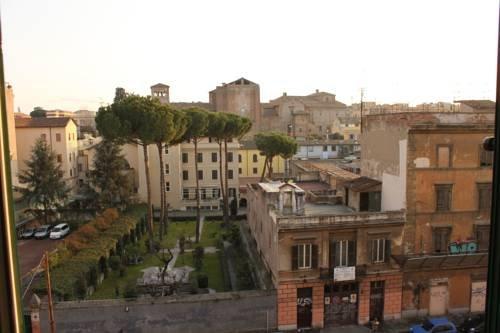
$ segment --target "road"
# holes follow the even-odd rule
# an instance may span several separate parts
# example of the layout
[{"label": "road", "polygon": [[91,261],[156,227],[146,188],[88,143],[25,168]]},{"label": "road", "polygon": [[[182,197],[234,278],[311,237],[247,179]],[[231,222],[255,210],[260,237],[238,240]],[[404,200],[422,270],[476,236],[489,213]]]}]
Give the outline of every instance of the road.
[{"label": "road", "polygon": [[18,258],[21,278],[23,277],[35,267],[38,265],[45,251],[50,251],[54,249],[61,240],[56,240],[44,239],[40,240],[34,239],[30,239],[26,240],[17,240],[18,250]]}]

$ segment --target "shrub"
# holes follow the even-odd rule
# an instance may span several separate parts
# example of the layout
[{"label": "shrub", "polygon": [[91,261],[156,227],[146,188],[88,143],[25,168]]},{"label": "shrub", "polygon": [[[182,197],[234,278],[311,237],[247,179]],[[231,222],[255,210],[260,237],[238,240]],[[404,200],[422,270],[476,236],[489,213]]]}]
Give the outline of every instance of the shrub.
[{"label": "shrub", "polygon": [[196,271],[200,271],[202,269],[203,265],[204,252],[204,248],[200,246],[197,246],[193,252],[193,264],[195,268]]},{"label": "shrub", "polygon": [[121,265],[121,261],[120,257],[115,255],[110,257],[108,263],[109,261],[109,267],[113,270],[117,270],[119,269]]},{"label": "shrub", "polygon": [[205,274],[200,274],[197,277],[197,281],[199,289],[200,288],[208,288],[208,276]]},{"label": "shrub", "polygon": [[184,252],[185,247],[185,243],[186,239],[184,235],[181,235],[179,239],[179,242],[180,254],[183,254]]},{"label": "shrub", "polygon": [[85,277],[82,275],[80,276],[79,276],[75,283],[75,293],[78,299],[84,299],[86,295],[87,291],[87,285]]},{"label": "shrub", "polygon": [[123,265],[122,264],[119,268],[119,275],[120,277],[124,277],[125,276],[127,271],[126,272],[126,267]]},{"label": "shrub", "polygon": [[102,214],[103,217],[108,221],[112,222],[116,220],[119,216],[118,210],[115,208],[107,208]]},{"label": "shrub", "polygon": [[137,291],[137,289],[135,281],[132,280],[127,283],[124,288],[123,295],[126,298],[136,298],[138,294]]}]

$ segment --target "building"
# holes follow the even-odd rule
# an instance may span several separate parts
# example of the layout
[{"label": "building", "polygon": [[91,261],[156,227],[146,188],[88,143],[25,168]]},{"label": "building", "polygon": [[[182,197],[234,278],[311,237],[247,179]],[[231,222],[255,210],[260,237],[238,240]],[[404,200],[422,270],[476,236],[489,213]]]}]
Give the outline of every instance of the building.
[{"label": "building", "polygon": [[253,133],[259,129],[261,124],[261,113],[260,90],[259,85],[242,77],[228,84],[224,83],[213,90],[209,92],[209,102],[213,111],[230,113],[249,118],[252,121],[253,125],[251,132]]},{"label": "building", "polygon": [[[255,180],[261,178],[264,167],[265,156],[261,155],[254,141],[245,140],[240,142],[240,146],[238,155],[239,171],[238,169],[239,179],[248,178]],[[286,172],[286,161],[280,155],[273,158],[272,168],[273,174],[277,177],[283,177]],[[266,177],[267,175],[267,169],[266,171]]]},{"label": "building", "polygon": [[57,110],[49,110],[45,111],[45,117],[48,118],[62,118],[60,117],[67,118],[72,118],[73,116],[73,112],[56,109]]},{"label": "building", "polygon": [[95,111],[83,110],[78,110],[74,112],[71,116],[77,125],[78,129],[79,137],[84,139],[84,133],[89,133],[95,135],[97,130],[95,121],[96,113]]},{"label": "building", "polygon": [[357,140],[308,140],[306,141],[297,141],[298,146],[298,150],[293,159],[309,160],[307,159],[328,159],[343,158],[360,152],[361,146]]},{"label": "building", "polygon": [[267,131],[273,130],[287,133],[292,136],[299,139],[322,138],[327,138],[329,134],[333,134],[332,130],[332,126],[337,117],[345,116],[348,110],[346,105],[336,100],[336,96],[333,94],[317,90],[312,94],[304,96],[290,96],[286,93],[268,103],[262,104],[262,125],[259,129]]},{"label": "building", "polygon": [[69,188],[75,189],[78,174],[77,169],[78,146],[77,139],[77,127],[74,121],[70,118],[51,118],[39,117],[37,118],[16,118],[15,120],[18,162],[18,167],[20,172],[26,169],[25,161],[30,159],[32,149],[37,139],[41,138],[47,142],[49,146],[56,154],[57,162],[61,164],[61,168],[65,182]]},{"label": "building", "polygon": [[342,117],[334,118],[331,128],[331,133],[334,133],[330,136],[340,136],[340,139],[351,140],[358,140],[360,135],[360,118],[353,116],[346,116]]},{"label": "building", "polygon": [[358,211],[363,205],[355,200],[365,196],[366,191],[380,191],[380,182],[365,178],[344,183],[357,195],[348,195],[348,205],[341,202],[345,199],[340,196],[340,203],[331,204],[315,203],[308,200],[308,193],[297,184],[277,182],[248,184],[247,189],[248,206],[247,220],[259,252],[270,273],[278,294],[278,328],[282,330],[312,327],[317,328],[348,324],[363,324],[375,319],[396,319],[400,317],[401,305],[402,276],[399,266],[391,257],[402,253],[402,230],[404,223],[404,212]]},{"label": "building", "polygon": [[494,113],[489,109],[483,110],[475,109],[474,112],[405,112],[368,115],[363,120],[361,171],[362,175],[382,181],[381,210],[406,210],[403,244],[403,254],[396,257],[403,270],[403,289],[402,316],[409,317],[417,315],[442,315],[447,313],[484,311],[489,235],[489,212],[491,201],[492,153],[484,151],[481,144],[485,137],[493,135]]},{"label": "building", "polygon": [[99,143],[102,142],[102,137],[93,137],[87,134],[85,134],[84,138],[78,140],[78,156],[77,161],[78,183],[79,188],[84,185],[89,183],[90,172],[93,168],[93,165],[96,152],[96,148]]}]

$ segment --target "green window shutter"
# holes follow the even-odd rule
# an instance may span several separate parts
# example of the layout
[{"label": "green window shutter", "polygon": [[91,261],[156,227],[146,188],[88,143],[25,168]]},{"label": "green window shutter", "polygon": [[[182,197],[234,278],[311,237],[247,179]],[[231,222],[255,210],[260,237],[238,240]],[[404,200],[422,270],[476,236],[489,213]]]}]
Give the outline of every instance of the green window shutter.
[{"label": "green window shutter", "polygon": [[318,245],[314,245],[313,243],[312,248],[312,260],[311,267],[314,269],[318,267]]},{"label": "green window shutter", "polygon": [[385,262],[388,263],[390,262],[391,250],[391,240],[389,239],[385,239]]},{"label": "green window shutter", "polygon": [[295,245],[293,246],[292,247],[292,270],[297,270],[298,268],[298,247],[299,246]]},{"label": "green window shutter", "polygon": [[355,266],[356,264],[356,241],[352,240],[351,240],[349,241],[348,242],[348,266]]}]

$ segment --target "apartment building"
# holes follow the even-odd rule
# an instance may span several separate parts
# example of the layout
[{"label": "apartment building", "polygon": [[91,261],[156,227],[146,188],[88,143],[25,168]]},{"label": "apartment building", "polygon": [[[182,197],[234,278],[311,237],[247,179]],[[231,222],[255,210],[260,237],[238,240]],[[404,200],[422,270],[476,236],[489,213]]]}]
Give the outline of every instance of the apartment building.
[{"label": "apartment building", "polygon": [[[264,168],[265,156],[261,155],[254,141],[244,140],[240,142],[240,146],[238,156],[239,169],[238,171],[240,179],[245,179],[254,180],[261,177]],[[274,175],[279,176],[284,176],[286,169],[286,162],[281,156],[276,156],[273,160],[272,166]]]},{"label": "apartment building", "polygon": [[361,148],[359,142],[356,140],[308,140],[306,141],[297,141],[298,145],[298,150],[294,157],[296,159],[300,159],[304,160],[311,159],[326,159],[343,158],[358,153]]},{"label": "apartment building", "polygon": [[419,315],[443,315],[447,313],[484,311],[489,235],[489,211],[491,203],[492,153],[483,150],[481,144],[485,137],[493,135],[494,114],[491,109],[476,109],[472,112],[406,112],[369,115],[363,118],[362,149],[361,153],[362,175],[377,179],[382,182],[381,210],[394,210],[401,209],[406,211],[402,254],[395,257],[402,268],[403,282],[402,316],[409,317]]},{"label": "apartment building", "polygon": [[32,149],[37,139],[41,138],[46,141],[51,148],[55,153],[57,158],[57,162],[61,164],[64,180],[69,188],[75,189],[78,174],[77,169],[78,146],[77,139],[77,127],[74,121],[70,118],[63,117],[61,118],[50,118],[41,117],[37,118],[15,118],[16,136],[16,141],[19,171],[25,170],[26,166],[25,161],[29,160]]},{"label": "apartment building", "polygon": [[[402,230],[404,223],[404,213],[400,211],[385,212],[377,211],[377,197],[369,193],[380,193],[380,181],[366,179],[344,182],[350,191],[346,198],[340,197],[336,204],[329,204],[310,202],[308,193],[297,184],[276,182],[249,184],[247,188],[248,207],[247,220],[259,252],[271,276],[278,293],[278,327],[283,330],[312,327],[317,328],[349,324],[363,324],[375,319],[395,319],[400,317],[401,305],[402,275],[398,265],[391,256],[402,254]],[[364,201],[370,201],[366,211]]]}]

